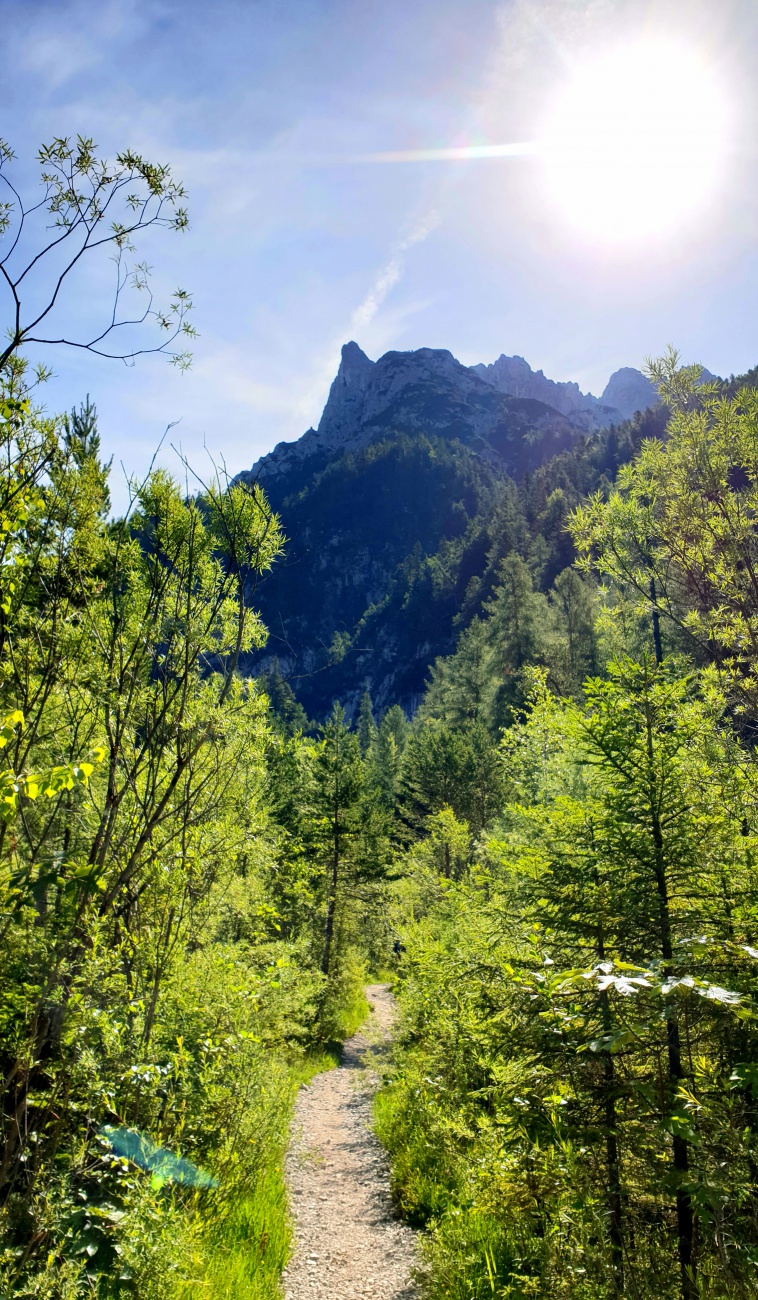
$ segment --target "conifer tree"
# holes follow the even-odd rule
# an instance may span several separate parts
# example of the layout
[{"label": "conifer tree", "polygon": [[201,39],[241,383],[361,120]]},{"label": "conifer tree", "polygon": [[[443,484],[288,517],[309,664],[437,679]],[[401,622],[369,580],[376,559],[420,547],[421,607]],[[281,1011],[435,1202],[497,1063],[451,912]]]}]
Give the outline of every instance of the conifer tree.
[{"label": "conifer tree", "polygon": [[596,617],[597,597],[590,581],[584,578],[573,568],[566,568],[557,577],[550,593],[550,602],[556,625],[548,658],[555,685],[562,693],[580,697],[582,685],[587,678],[596,675],[600,667]]},{"label": "conifer tree", "polygon": [[321,965],[322,974],[329,976],[332,964],[335,924],[356,837],[360,829],[363,775],[358,738],[348,729],[343,708],[335,704],[331,716],[321,731],[321,740],[314,763],[314,816],[311,833],[314,845],[322,860],[325,876],[325,913]]},{"label": "conifer tree", "polygon": [[497,693],[499,664],[495,641],[494,625],[476,618],[462,633],[454,654],[446,658],[437,660],[432,668],[429,684],[419,711],[419,718],[435,718],[452,725],[462,726],[471,721],[482,720],[492,726],[494,701]]},{"label": "conifer tree", "polygon": [[310,725],[307,715],[288,682],[282,675],[279,661],[276,656],[271,665],[261,676],[260,680],[268,697],[274,717],[280,724],[286,736],[290,737],[308,730]]},{"label": "conifer tree", "polygon": [[407,741],[409,729],[408,721],[401,707],[396,704],[388,708],[381,721],[380,728],[393,736],[398,756],[402,756]]},{"label": "conifer tree", "polygon": [[368,779],[373,788],[382,807],[389,811],[394,809],[401,766],[401,759],[393,730],[382,723],[379,728],[376,739],[367,757]]},{"label": "conifer tree", "polygon": [[494,655],[498,683],[493,708],[493,721],[495,728],[509,725],[517,718],[525,703],[526,693],[523,673],[526,666],[546,663],[550,638],[547,599],[542,593],[535,591],[532,574],[526,562],[514,552],[503,561],[500,573],[500,584],[487,608],[487,633]]},{"label": "conifer tree", "polygon": [[370,693],[367,688],[362,695],[357,722],[357,731],[361,756],[365,758],[376,738],[377,730],[374,718]]}]

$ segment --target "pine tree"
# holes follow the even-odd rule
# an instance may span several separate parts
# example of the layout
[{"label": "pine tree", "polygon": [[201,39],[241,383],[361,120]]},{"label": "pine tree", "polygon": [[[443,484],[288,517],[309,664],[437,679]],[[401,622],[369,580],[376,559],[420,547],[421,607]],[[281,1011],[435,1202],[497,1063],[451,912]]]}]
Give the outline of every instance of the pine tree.
[{"label": "pine tree", "polygon": [[499,751],[483,722],[477,722],[464,729],[458,729],[444,723],[427,721],[420,724],[413,731],[404,755],[399,786],[400,818],[404,837],[410,840],[421,833],[429,816],[449,807],[460,820],[466,821],[475,836],[479,836],[502,807],[504,786]]},{"label": "pine tree", "polygon": [[362,695],[357,722],[357,732],[361,756],[365,758],[376,738],[377,730],[373,714],[372,704],[370,692],[366,689]]},{"label": "pine tree", "polygon": [[113,458],[106,464],[101,461],[101,446],[97,423],[97,411],[88,394],[84,402],[63,417],[64,446],[80,474],[91,478],[100,498],[99,511],[102,517],[106,517],[110,510],[110,496],[108,481]]},{"label": "pine tree", "polygon": [[492,724],[494,702],[498,686],[498,665],[494,642],[493,628],[488,623],[476,618],[461,635],[454,654],[437,660],[433,666],[428,688],[419,711],[419,718],[433,718],[455,726],[462,726],[469,721],[484,720],[488,725]]},{"label": "pine tree", "polygon": [[321,730],[321,741],[317,751],[313,771],[314,780],[312,840],[324,866],[326,902],[321,965],[322,974],[328,976],[331,971],[336,917],[355,840],[361,825],[361,798],[363,791],[363,774],[358,739],[347,727],[344,710],[336,704],[329,719]]},{"label": "pine tree", "polygon": [[567,568],[557,576],[549,598],[555,622],[555,630],[549,655],[551,674],[559,691],[580,698],[582,685],[587,678],[596,675],[600,668],[597,633],[595,624],[597,597],[590,581],[573,568]]},{"label": "pine tree", "polygon": [[282,675],[278,658],[275,657],[272,663],[259,679],[268,697],[273,716],[279,722],[285,736],[291,737],[309,730],[310,724],[306,713],[289,684]]},{"label": "pine tree", "polygon": [[380,728],[392,735],[394,739],[398,756],[402,756],[407,740],[409,732],[409,725],[405,714],[400,706],[396,704],[388,708],[381,721]]},{"label": "pine tree", "polygon": [[505,558],[500,570],[500,585],[488,607],[487,633],[493,649],[499,685],[493,708],[493,719],[496,727],[506,726],[519,716],[526,699],[523,671],[527,666],[546,663],[550,636],[547,599],[542,593],[534,591],[533,575],[524,560],[515,553]]}]

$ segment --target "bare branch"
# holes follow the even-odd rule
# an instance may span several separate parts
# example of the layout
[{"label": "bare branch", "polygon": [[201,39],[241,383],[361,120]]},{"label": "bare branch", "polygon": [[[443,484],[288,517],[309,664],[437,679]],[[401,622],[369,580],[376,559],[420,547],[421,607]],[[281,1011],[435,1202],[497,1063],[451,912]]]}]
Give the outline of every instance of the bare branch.
[{"label": "bare branch", "polygon": [[[74,142],[61,136],[40,149],[38,159],[42,168],[43,197],[29,208],[3,169],[13,160],[13,152],[0,139],[0,176],[16,201],[5,206],[16,213],[17,230],[0,264],[0,283],[4,283],[12,298],[13,316],[7,327],[8,344],[0,350],[0,371],[24,345],[67,346],[133,364],[138,356],[161,352],[182,369],[190,364],[190,352],[172,350],[180,335],[189,340],[196,334],[187,317],[194,304],[186,291],[177,290],[167,307],[157,307],[149,287],[149,269],[145,263],[130,264],[125,257],[135,251],[134,238],[152,227],[180,231],[188,227],[184,188],[173,179],[169,166],[152,164],[130,150],[119,153],[113,166],[98,157],[92,140],[80,136]],[[113,247],[116,266],[116,286],[106,327],[88,339],[75,338],[64,328],[59,335],[40,337],[35,331],[63,302],[65,290],[85,255],[108,247]],[[45,260],[72,240],[79,240],[75,251],[71,250],[47,292],[43,292],[43,306],[30,314],[24,310],[26,283],[39,299],[39,277]],[[167,336],[158,343],[136,342],[134,346],[114,351],[98,346],[117,331],[143,328],[150,322]],[[42,247],[29,248],[32,235],[29,218],[46,209],[56,236],[44,239]],[[144,310],[119,315],[119,304],[129,291],[149,293]],[[25,249],[29,251],[17,274],[10,263]],[[10,226],[10,216],[4,226],[0,211],[0,234]]]}]

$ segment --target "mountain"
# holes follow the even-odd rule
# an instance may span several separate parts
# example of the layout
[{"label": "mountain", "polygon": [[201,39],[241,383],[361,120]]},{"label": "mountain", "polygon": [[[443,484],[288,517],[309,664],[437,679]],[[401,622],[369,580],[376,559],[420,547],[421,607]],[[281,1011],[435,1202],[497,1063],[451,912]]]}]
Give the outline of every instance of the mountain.
[{"label": "mountain", "polygon": [[[409,712],[417,705],[433,659],[452,652],[462,626],[479,612],[493,589],[499,563],[510,550],[532,555],[535,569],[548,583],[572,557],[564,515],[586,487],[582,476],[597,443],[598,471],[592,463],[590,485],[608,468],[613,472],[621,440],[610,426],[621,421],[621,408],[580,392],[576,384],[555,384],[520,358],[501,357],[492,367],[465,367],[446,350],[392,351],[372,362],[353,341],[343,346],[341,362],[320,421],[295,442],[279,444],[239,478],[260,483],[281,517],[288,541],[284,557],[250,595],[271,633],[265,651],[242,660],[242,670],[253,675],[271,669],[275,658],[310,717],[323,718],[336,697],[352,712],[367,684],[379,709],[398,702]],[[650,391],[630,382],[612,389],[627,406]],[[545,467],[558,466],[552,481]],[[540,528],[546,534],[534,551]]]},{"label": "mountain", "polygon": [[640,371],[627,367],[617,371],[612,375],[600,399],[589,393],[583,393],[575,382],[557,382],[546,378],[542,370],[534,372],[523,357],[501,355],[493,364],[477,364],[471,368],[476,374],[504,394],[535,399],[548,404],[588,431],[606,427],[632,417],[636,411],[643,411],[656,403],[656,394],[653,385]]},{"label": "mountain", "polygon": [[616,371],[610,378],[600,400],[605,406],[618,411],[622,419],[631,418],[635,413],[654,405],[656,398],[655,390],[650,380],[639,371],[630,367],[625,367]]},{"label": "mountain", "polygon": [[418,433],[460,441],[489,462],[516,475],[534,467],[547,456],[569,445],[585,427],[546,402],[529,396],[503,393],[473,370],[459,363],[449,351],[424,348],[409,352],[389,352],[373,363],[353,341],[342,347],[341,363],[317,429],[310,429],[294,443],[280,443],[241,477],[262,482],[270,496],[278,499],[307,483],[337,455],[359,450],[393,432]]}]

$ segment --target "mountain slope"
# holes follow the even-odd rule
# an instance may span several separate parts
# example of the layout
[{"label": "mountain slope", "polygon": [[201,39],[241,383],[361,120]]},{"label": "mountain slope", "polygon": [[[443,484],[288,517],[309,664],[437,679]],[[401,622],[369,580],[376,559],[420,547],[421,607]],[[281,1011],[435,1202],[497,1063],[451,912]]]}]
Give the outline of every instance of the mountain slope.
[{"label": "mountain slope", "polygon": [[[242,661],[243,672],[265,671],[275,657],[311,717],[322,718],[337,697],[352,711],[367,685],[380,709],[398,701],[410,712],[420,700],[430,665],[439,656],[451,653],[461,630],[491,593],[500,561],[511,549],[531,558],[535,572],[549,582],[571,558],[564,517],[579,496],[571,481],[587,463],[588,445],[617,436],[604,428],[609,409],[573,385],[556,385],[522,365],[537,382],[531,389],[552,396],[565,410],[525,393],[507,393],[444,350],[424,349],[409,353],[389,352],[373,363],[354,342],[342,349],[342,360],[319,424],[294,443],[281,443],[240,478],[260,482],[281,518],[288,541],[285,555],[253,594],[270,634],[266,650]],[[502,385],[514,370],[500,365],[496,376]],[[561,466],[553,487],[546,466]],[[534,552],[535,534],[543,538]]]},{"label": "mountain slope", "polygon": [[386,706],[399,700],[410,709],[420,697],[429,663],[437,654],[449,653],[454,643],[453,622],[464,592],[459,581],[443,582],[432,574],[430,559],[446,549],[458,553],[480,519],[489,515],[508,484],[503,474],[459,443],[401,433],[337,459],[307,487],[279,504],[288,541],[285,558],[256,590],[256,601],[270,632],[265,654],[244,664],[248,672],[275,655],[309,714],[320,717],[338,697],[351,708],[368,682],[379,705]]}]

